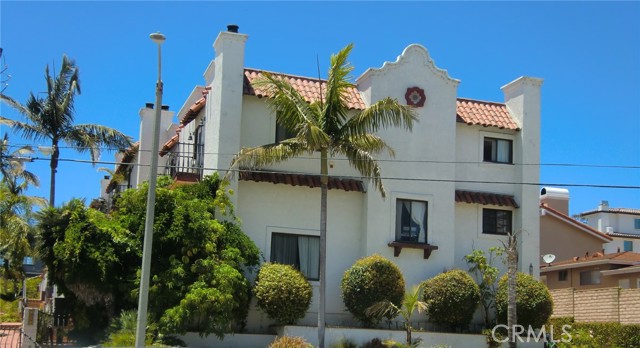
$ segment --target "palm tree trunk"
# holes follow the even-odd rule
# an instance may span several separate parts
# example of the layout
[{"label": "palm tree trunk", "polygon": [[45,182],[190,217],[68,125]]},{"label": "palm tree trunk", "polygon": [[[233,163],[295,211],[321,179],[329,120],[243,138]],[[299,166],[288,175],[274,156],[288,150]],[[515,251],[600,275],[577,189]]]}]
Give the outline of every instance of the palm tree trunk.
[{"label": "palm tree trunk", "polygon": [[326,243],[327,207],[328,175],[328,154],[327,149],[321,149],[321,175],[320,179],[321,187],[321,205],[320,228],[320,243],[319,258],[320,264],[319,287],[318,323],[318,348],[324,348],[325,329],[326,285]]},{"label": "palm tree trunk", "polygon": [[55,179],[59,158],[59,150],[57,145],[57,141],[54,140],[52,144],[53,152],[51,156],[50,165],[51,170],[50,175],[50,191],[49,206],[54,208],[55,204]]}]

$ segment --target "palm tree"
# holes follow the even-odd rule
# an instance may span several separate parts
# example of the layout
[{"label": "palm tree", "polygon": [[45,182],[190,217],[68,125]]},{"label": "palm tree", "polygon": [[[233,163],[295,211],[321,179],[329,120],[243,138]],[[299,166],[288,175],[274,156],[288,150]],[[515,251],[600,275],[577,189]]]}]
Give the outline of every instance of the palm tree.
[{"label": "palm tree", "polygon": [[117,130],[104,126],[93,124],[82,124],[74,125],[75,114],[74,101],[76,94],[80,94],[79,71],[73,60],[63,56],[61,69],[57,76],[50,76],[48,65],[45,70],[45,76],[47,87],[46,97],[40,97],[31,93],[24,105],[5,95],[0,93],[0,99],[12,107],[26,118],[27,122],[14,121],[0,116],[0,122],[11,126],[25,138],[35,141],[49,140],[53,150],[50,160],[50,190],[49,205],[53,207],[55,203],[55,179],[60,155],[59,146],[63,142],[81,153],[90,152],[93,161],[98,160],[101,145],[121,149],[131,146],[130,138]]},{"label": "palm tree", "polygon": [[420,342],[412,342],[412,330],[411,321],[413,313],[417,310],[419,314],[423,312],[427,309],[427,303],[420,300],[422,298],[423,290],[422,284],[414,286],[410,291],[405,292],[401,307],[398,307],[389,300],[380,301],[367,309],[367,314],[380,318],[383,316],[387,316],[389,318],[393,318],[399,315],[403,316],[406,333],[406,347],[408,348],[416,346]]},{"label": "palm tree", "polygon": [[373,156],[386,150],[392,157],[395,153],[380,137],[374,134],[379,129],[390,126],[401,127],[410,130],[417,118],[411,107],[400,105],[397,101],[390,98],[383,99],[350,117],[347,102],[347,89],[353,86],[348,80],[353,67],[346,61],[352,48],[350,44],[331,57],[330,67],[326,84],[326,90],[320,100],[309,103],[294,87],[276,75],[264,73],[264,79],[255,82],[255,87],[263,89],[269,97],[268,104],[275,113],[278,124],[285,128],[289,134],[296,134],[291,138],[275,144],[242,149],[233,159],[227,177],[236,169],[249,169],[262,168],[307,153],[320,152],[321,209],[320,216],[320,281],[318,319],[318,329],[319,347],[324,348],[326,268],[326,239],[328,172],[328,156],[344,155],[348,160],[350,165],[360,172],[362,176],[371,178],[373,184],[384,198],[385,193],[380,174],[380,168]]},{"label": "palm tree", "polygon": [[517,323],[516,279],[518,258],[517,241],[517,237],[515,232],[509,232],[507,243],[502,242],[507,258],[507,301],[508,305],[507,310],[507,325],[509,344],[509,348],[517,348],[517,341],[514,336],[514,327]]}]

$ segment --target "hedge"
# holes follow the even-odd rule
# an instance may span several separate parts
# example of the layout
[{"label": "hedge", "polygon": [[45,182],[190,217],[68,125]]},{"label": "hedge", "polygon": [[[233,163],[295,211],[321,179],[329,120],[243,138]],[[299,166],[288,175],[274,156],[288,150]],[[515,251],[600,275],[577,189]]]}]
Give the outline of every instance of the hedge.
[{"label": "hedge", "polygon": [[266,263],[262,265],[258,274],[254,290],[257,300],[258,307],[266,313],[271,318],[275,320],[280,324],[295,324],[297,320],[304,316],[310,305],[312,294],[312,290],[311,286],[302,273],[295,269],[289,265]]},{"label": "hedge", "polygon": [[479,287],[467,272],[460,270],[450,270],[423,282],[423,298],[427,305],[426,313],[430,321],[439,324],[445,325],[452,329],[457,328],[468,329],[468,326],[479,303],[480,297]]},{"label": "hedge", "polygon": [[588,332],[592,336],[595,343],[595,347],[620,348],[636,348],[640,347],[640,324],[625,325],[614,322],[592,322],[588,323],[580,322],[574,322],[573,318],[560,317],[549,319],[547,325],[547,333],[550,329],[550,325],[553,325],[555,337],[558,340],[562,338],[555,332],[562,333],[562,326],[566,324],[572,327],[568,330],[571,334]]}]

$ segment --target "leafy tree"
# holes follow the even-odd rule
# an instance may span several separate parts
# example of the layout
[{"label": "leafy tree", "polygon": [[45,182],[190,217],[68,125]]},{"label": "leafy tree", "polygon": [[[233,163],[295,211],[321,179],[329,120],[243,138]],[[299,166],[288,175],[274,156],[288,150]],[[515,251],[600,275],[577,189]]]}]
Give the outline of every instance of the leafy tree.
[{"label": "leafy tree", "polygon": [[312,292],[311,286],[302,273],[289,265],[266,263],[262,265],[257,277],[254,292],[257,299],[257,303],[259,308],[266,312],[269,317],[276,320],[279,324],[290,325],[295,324],[297,320],[303,317],[308,309],[311,302]]},{"label": "leafy tree", "polygon": [[395,317],[400,314],[403,317],[405,330],[406,330],[406,346],[409,347],[420,342],[413,342],[411,337],[412,331],[411,321],[413,314],[416,310],[420,313],[424,312],[427,308],[427,302],[422,301],[423,293],[423,288],[421,284],[413,287],[410,291],[405,292],[402,302],[400,307],[388,300],[381,301],[368,308],[367,311],[370,315],[380,317],[384,316]]},{"label": "leafy tree", "polygon": [[331,61],[324,93],[319,100],[310,103],[292,86],[285,80],[269,73],[264,73],[264,80],[254,82],[255,87],[262,89],[270,96],[267,102],[276,115],[277,123],[295,136],[279,143],[243,149],[233,158],[230,174],[237,168],[243,169],[262,168],[297,156],[319,152],[321,204],[320,219],[320,248],[319,257],[320,265],[318,323],[319,348],[324,348],[326,273],[326,242],[328,171],[329,156],[343,155],[362,176],[371,178],[375,187],[384,197],[385,193],[378,164],[373,156],[386,150],[391,156],[395,152],[375,132],[390,126],[403,128],[410,130],[417,117],[411,109],[390,98],[386,98],[353,115],[349,114],[347,91],[352,85],[348,80],[353,67],[346,61],[353,46],[350,44],[331,57]]},{"label": "leafy tree", "polygon": [[[354,316],[358,320],[367,326],[371,326],[375,324],[383,317],[381,311],[367,311],[368,308],[382,301],[393,303],[397,307],[401,307],[403,298],[405,291],[405,282],[402,274],[399,268],[391,261],[379,255],[375,254],[359,260],[350,268],[344,273],[341,284],[342,295],[345,306]],[[387,318],[391,319],[396,316],[390,312],[386,312]]]},{"label": "leafy tree", "polygon": [[[169,189],[170,178],[160,178],[157,190],[156,213],[149,299],[149,314],[162,334],[181,333],[192,330],[205,334],[213,333],[221,337],[232,330],[234,322],[241,324],[247,314],[249,301],[249,283],[244,274],[246,269],[259,264],[259,250],[234,221],[219,221],[214,218],[213,210],[222,206],[228,211],[225,187],[217,178],[208,178],[194,187]],[[50,273],[50,278],[65,295],[73,308],[75,326],[88,332],[101,332],[106,328],[111,317],[123,310],[135,308],[138,293],[147,186],[125,191],[116,205],[116,209],[110,216],[86,207],[82,201],[74,200],[58,208],[47,209],[39,215],[40,239],[39,248]],[[104,315],[88,315],[94,311]],[[201,196],[190,194],[197,191]]]},{"label": "leafy tree", "polygon": [[495,305],[496,283],[498,279],[499,269],[493,265],[494,256],[501,256],[504,249],[497,247],[493,247],[488,250],[488,258],[483,250],[479,249],[475,249],[469,254],[464,257],[465,261],[470,265],[469,271],[475,275],[480,291],[480,302],[483,308],[485,327],[488,328],[492,326],[491,314],[495,312]]},{"label": "leafy tree", "polygon": [[25,138],[36,141],[50,140],[53,150],[50,161],[50,189],[49,206],[55,206],[55,180],[60,154],[60,144],[65,143],[80,152],[89,152],[93,161],[98,159],[100,152],[100,147],[106,146],[124,149],[131,145],[130,138],[118,131],[109,127],[93,124],[74,124],[75,116],[74,101],[76,94],[80,94],[79,71],[73,60],[63,56],[61,68],[57,76],[50,76],[48,64],[45,70],[45,75],[47,90],[45,97],[40,97],[32,92],[24,105],[0,92],[0,99],[25,117],[27,122],[11,120],[0,116],[0,124],[7,124],[11,126]]}]

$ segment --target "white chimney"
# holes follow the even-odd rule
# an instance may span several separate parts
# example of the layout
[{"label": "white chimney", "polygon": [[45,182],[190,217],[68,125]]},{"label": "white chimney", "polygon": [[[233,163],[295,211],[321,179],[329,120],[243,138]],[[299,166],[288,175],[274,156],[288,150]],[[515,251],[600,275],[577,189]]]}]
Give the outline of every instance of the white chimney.
[{"label": "white chimney", "polygon": [[609,202],[605,200],[602,200],[599,205],[598,207],[598,211],[604,211],[608,210],[609,206]]},{"label": "white chimney", "polygon": [[567,215],[569,214],[569,199],[570,197],[568,189],[560,188],[545,187],[541,189],[540,198],[541,203],[545,204],[551,208],[559,211]]},{"label": "white chimney", "polygon": [[[148,181],[149,177],[153,136],[155,114],[154,103],[147,103],[144,108],[140,109],[139,113],[140,117],[140,129],[139,138],[140,144],[137,156],[137,171],[135,184],[138,185],[145,181]],[[164,105],[161,108],[160,130],[159,141],[160,148],[167,141],[168,131],[171,128],[174,112],[168,110],[168,106]],[[159,162],[159,174],[163,174],[162,162]]]}]

